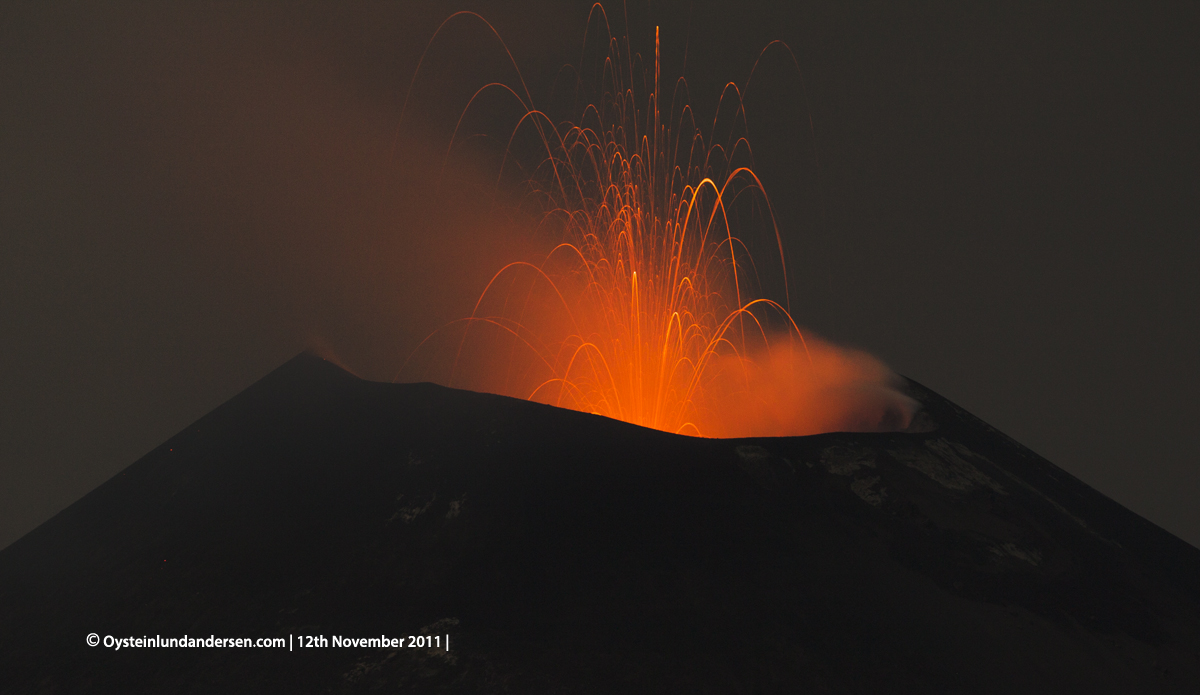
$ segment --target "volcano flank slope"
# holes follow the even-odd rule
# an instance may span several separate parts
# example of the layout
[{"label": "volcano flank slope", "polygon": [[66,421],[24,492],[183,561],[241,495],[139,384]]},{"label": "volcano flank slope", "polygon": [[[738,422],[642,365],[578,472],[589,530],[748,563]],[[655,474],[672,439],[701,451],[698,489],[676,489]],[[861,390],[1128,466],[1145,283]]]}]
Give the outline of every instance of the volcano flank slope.
[{"label": "volcano flank slope", "polygon": [[[0,690],[10,692],[794,693],[1200,693],[1200,552],[1120,506],[939,396],[910,381],[907,389],[924,406],[921,431],[747,440],[691,439],[524,401],[424,384],[393,385],[363,381],[314,356],[299,355],[0,553]],[[289,648],[109,648],[85,644],[88,633],[118,637],[284,637]],[[401,637],[425,634],[451,638],[449,648],[298,647],[298,636]]]}]

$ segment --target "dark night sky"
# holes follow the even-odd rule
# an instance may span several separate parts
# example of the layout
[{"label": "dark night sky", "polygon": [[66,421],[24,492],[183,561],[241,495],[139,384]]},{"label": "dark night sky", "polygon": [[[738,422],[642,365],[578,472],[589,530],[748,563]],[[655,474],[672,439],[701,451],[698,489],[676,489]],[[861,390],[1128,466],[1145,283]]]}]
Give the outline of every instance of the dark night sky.
[{"label": "dark night sky", "polygon": [[[512,45],[535,97],[546,94],[558,68],[578,57],[588,3],[538,3],[496,2],[141,4],[7,3],[0,13],[0,548],[14,540],[306,346],[319,346],[365,377],[388,379],[416,342],[443,321],[463,315],[498,259],[515,251],[506,235],[478,231],[469,205],[434,205],[422,143],[435,141],[457,81],[500,64],[480,33],[464,29],[430,74],[445,84],[406,125],[398,158],[389,155],[403,96],[425,40],[451,10],[478,9]],[[1141,3],[964,7],[962,3],[758,3],[654,3],[630,6],[635,46],[662,25],[665,76],[680,72],[685,42],[694,103],[709,108],[725,81],[744,82],[758,50],[777,37],[794,47],[804,72],[808,112],[794,80],[776,63],[749,98],[750,134],[787,238],[796,319],[829,338],[869,350],[898,370],[950,398],[1111,497],[1195,545],[1200,545],[1200,463],[1197,456],[1200,220],[1197,214],[1197,6]],[[816,142],[804,131],[810,113]]]}]

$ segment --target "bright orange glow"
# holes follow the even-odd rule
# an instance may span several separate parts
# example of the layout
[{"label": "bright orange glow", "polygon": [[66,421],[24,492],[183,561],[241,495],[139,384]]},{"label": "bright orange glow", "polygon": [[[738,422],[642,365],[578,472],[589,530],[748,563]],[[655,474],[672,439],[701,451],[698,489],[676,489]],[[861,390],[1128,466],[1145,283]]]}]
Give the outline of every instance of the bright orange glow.
[{"label": "bright orange glow", "polygon": [[[653,68],[636,80],[628,45],[610,37],[600,74],[600,97],[583,107],[575,122],[554,122],[515,90],[493,83],[478,90],[502,89],[521,102],[525,113],[508,136],[500,172],[525,171],[525,203],[540,210],[539,238],[547,240],[539,258],[505,264],[485,286],[471,316],[449,324],[422,343],[413,356],[454,386],[515,396],[602,415],[666,431],[707,436],[794,435],[831,430],[903,429],[912,414],[911,402],[887,386],[892,373],[868,355],[842,350],[804,335],[789,314],[782,238],[760,179],[754,172],[737,85],[727,85],[709,133],[725,125],[735,133],[718,145],[697,126],[694,111],[680,100],[687,83],[677,81],[669,104],[663,104],[657,29]],[[738,231],[747,227],[774,257],[783,291],[779,302],[761,295],[760,273]],[[537,156],[522,155],[521,140],[536,142]]]}]

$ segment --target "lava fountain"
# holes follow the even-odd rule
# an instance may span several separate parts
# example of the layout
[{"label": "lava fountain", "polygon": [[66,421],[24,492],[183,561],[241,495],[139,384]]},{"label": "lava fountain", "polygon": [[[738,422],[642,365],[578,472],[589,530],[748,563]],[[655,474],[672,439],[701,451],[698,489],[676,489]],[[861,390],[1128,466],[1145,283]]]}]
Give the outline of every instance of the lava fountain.
[{"label": "lava fountain", "polygon": [[[543,249],[536,258],[507,262],[484,286],[471,315],[448,324],[421,342],[400,373],[421,372],[453,386],[514,396],[598,414],[665,431],[706,436],[800,435],[825,431],[901,429],[909,423],[915,404],[893,388],[894,374],[868,354],[838,348],[804,333],[789,314],[783,241],[769,198],[754,169],[740,90],[732,83],[725,88],[707,135],[686,100],[687,82],[676,79],[664,104],[657,27],[652,66],[630,51],[629,42],[613,35],[602,7],[595,5],[592,17],[605,27],[607,46],[595,62],[595,95],[570,119],[556,121],[534,106],[527,89],[494,82],[480,87],[463,111],[449,148],[463,139],[462,123],[480,95],[497,89],[520,103],[522,113],[505,137],[496,185],[515,175],[520,187],[516,205],[531,211]],[[766,239],[783,280],[781,301],[766,296],[746,238]],[[481,16],[465,12],[448,17],[438,32],[459,17],[486,22]],[[581,57],[576,97],[586,87]]]}]

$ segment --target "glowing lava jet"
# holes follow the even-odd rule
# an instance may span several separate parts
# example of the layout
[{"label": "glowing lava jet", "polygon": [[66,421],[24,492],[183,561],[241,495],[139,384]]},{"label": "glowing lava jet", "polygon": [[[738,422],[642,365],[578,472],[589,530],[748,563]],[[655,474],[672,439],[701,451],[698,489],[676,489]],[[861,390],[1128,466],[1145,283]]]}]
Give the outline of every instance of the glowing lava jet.
[{"label": "glowing lava jet", "polygon": [[[488,281],[470,317],[451,323],[423,342],[414,355],[438,346],[454,354],[448,381],[453,385],[526,398],[672,432],[716,436],[789,435],[834,430],[893,429],[907,425],[912,403],[887,385],[892,373],[866,354],[838,349],[804,336],[788,312],[786,278],[782,303],[760,295],[757,269],[737,232],[739,224],[770,235],[785,279],[783,244],[770,202],[752,164],[739,89],[731,83],[723,93],[710,134],[721,117],[739,125],[725,142],[713,143],[697,125],[694,111],[683,100],[687,85],[680,77],[663,109],[657,28],[653,72],[635,80],[636,56],[608,30],[607,53],[599,64],[599,97],[582,107],[575,121],[555,122],[513,88],[493,82],[477,90],[504,89],[521,102],[524,113],[508,135],[501,168],[526,172],[524,202],[538,206],[546,248],[539,260],[508,263]],[[536,143],[537,155],[530,157],[517,145],[522,135]]]}]

